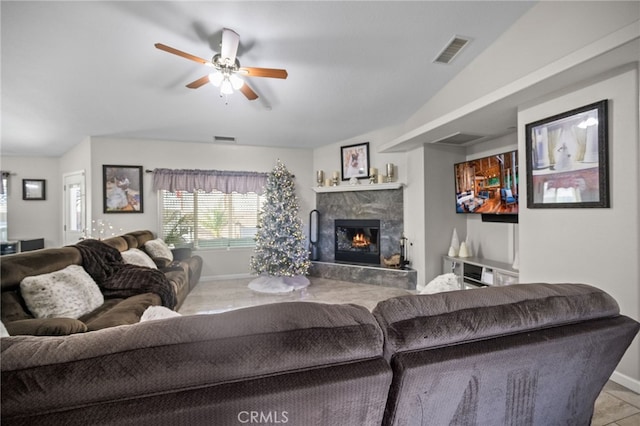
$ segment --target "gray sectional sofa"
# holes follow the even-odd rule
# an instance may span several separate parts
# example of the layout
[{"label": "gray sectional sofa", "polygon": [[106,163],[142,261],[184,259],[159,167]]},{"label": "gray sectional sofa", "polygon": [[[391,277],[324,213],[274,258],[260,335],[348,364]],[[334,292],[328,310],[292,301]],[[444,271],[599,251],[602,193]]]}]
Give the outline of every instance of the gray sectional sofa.
[{"label": "gray sectional sofa", "polygon": [[371,312],[361,306],[295,302],[257,306],[218,314],[175,317],[66,336],[14,336],[1,338],[1,408],[3,425],[231,425],[248,424],[333,425],[518,425],[589,424],[595,400],[638,331],[640,324],[620,314],[617,303],[607,294],[591,286],[572,284],[524,284],[513,286],[399,297],[383,301]]}]

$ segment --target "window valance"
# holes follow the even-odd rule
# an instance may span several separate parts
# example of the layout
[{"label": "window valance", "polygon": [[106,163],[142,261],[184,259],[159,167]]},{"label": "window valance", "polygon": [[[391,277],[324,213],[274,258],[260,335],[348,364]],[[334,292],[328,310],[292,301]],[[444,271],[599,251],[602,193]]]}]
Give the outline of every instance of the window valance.
[{"label": "window valance", "polygon": [[201,190],[207,192],[211,192],[215,190],[227,193],[236,192],[242,194],[253,192],[260,195],[264,192],[268,174],[259,172],[230,171],[187,169],[153,169],[153,186],[154,190],[165,190],[173,192],[180,191],[188,191]]}]

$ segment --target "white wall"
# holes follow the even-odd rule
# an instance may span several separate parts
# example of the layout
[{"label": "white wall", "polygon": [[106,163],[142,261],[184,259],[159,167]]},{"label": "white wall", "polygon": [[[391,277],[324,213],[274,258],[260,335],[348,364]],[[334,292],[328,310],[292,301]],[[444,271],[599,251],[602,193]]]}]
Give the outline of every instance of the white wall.
[{"label": "white wall", "polygon": [[[38,238],[44,238],[46,247],[59,247],[62,234],[62,208],[61,201],[62,192],[61,175],[59,171],[58,158],[30,157],[18,157],[4,156],[2,160],[2,169],[11,173],[9,181],[7,204],[8,204],[8,236],[10,240]],[[45,179],[46,200],[22,200],[22,179]]]},{"label": "white wall", "polygon": [[[314,183],[312,151],[299,149],[284,149],[247,146],[150,140],[103,138],[91,138],[91,166],[92,194],[91,201],[94,220],[101,219],[108,221],[113,225],[115,234],[142,229],[149,229],[155,232],[159,231],[157,194],[152,188],[152,174],[144,173],[143,180],[144,212],[139,214],[103,214],[102,165],[141,165],[145,169],[163,168],[182,169],[206,169],[268,172],[272,170],[279,158],[296,177],[296,193],[300,208],[300,215],[305,227],[305,235],[308,235],[308,213],[315,208],[315,194],[311,189]],[[202,249],[197,253],[204,258],[203,277],[225,277],[245,275],[249,273],[249,259],[254,253],[254,249]]]},{"label": "white wall", "polygon": [[465,160],[464,151],[457,147],[427,144],[424,148],[424,183],[425,187],[424,216],[425,237],[424,241],[425,249],[425,284],[444,272],[442,268],[443,264],[442,256],[448,253],[454,227],[462,241],[467,231],[467,220],[466,215],[457,214],[455,207],[455,194],[454,163]]},{"label": "white wall", "polygon": [[541,1],[536,4],[469,65],[457,75],[439,92],[433,97],[405,123],[404,131],[409,131],[466,105],[485,95],[499,90],[504,86],[588,45],[619,29],[632,24],[640,18],[640,8],[637,1]]},{"label": "white wall", "polygon": [[[568,90],[553,97],[548,97],[534,104],[523,106],[518,113],[518,135],[521,165],[525,163],[525,141],[524,126],[528,123],[604,99],[609,99],[609,136],[611,209],[520,209],[520,276],[522,282],[579,282],[591,284],[608,292],[619,302],[622,314],[640,320],[640,273],[639,258],[640,236],[639,196],[640,186],[638,166],[640,162],[640,151],[638,146],[639,106],[638,72],[637,64],[631,69],[618,70],[604,77],[601,81]],[[637,337],[618,367],[613,379],[640,393],[640,342]],[[521,166],[521,195],[526,195],[526,176]]]}]

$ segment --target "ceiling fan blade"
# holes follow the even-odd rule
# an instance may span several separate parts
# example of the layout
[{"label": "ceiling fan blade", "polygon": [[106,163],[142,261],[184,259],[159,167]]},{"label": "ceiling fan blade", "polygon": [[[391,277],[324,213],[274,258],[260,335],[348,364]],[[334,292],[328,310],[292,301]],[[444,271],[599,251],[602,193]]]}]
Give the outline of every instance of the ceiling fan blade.
[{"label": "ceiling fan blade", "polygon": [[243,93],[248,100],[254,100],[258,98],[258,96],[249,85],[245,82],[239,90]]},{"label": "ceiling fan blade", "polygon": [[201,58],[179,50],[166,45],[159,43],[155,43],[155,47],[159,49],[196,62],[206,65],[211,65],[211,62]]},{"label": "ceiling fan blade", "polygon": [[287,71],[284,69],[259,68],[253,67],[243,67],[238,70],[243,74],[252,77],[264,77],[275,78],[286,79],[288,75]]},{"label": "ceiling fan blade", "polygon": [[229,58],[229,64],[234,64],[235,62],[240,39],[240,36],[234,31],[225,27],[222,34],[221,51],[220,53],[223,60]]},{"label": "ceiling fan blade", "polygon": [[186,87],[193,89],[196,89],[204,85],[210,81],[208,75],[206,75],[186,85]]}]

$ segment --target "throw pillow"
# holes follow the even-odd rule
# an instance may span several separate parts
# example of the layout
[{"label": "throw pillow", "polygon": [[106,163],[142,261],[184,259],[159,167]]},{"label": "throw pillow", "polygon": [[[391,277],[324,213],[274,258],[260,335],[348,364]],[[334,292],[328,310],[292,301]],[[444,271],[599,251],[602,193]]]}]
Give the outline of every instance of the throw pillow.
[{"label": "throw pillow", "polygon": [[140,319],[140,322],[169,318],[180,316],[182,315],[164,306],[149,306],[143,313]]},{"label": "throw pillow", "polygon": [[173,261],[173,255],[171,250],[165,242],[162,239],[158,238],[156,239],[147,241],[144,245],[144,247],[147,252],[153,258],[164,258]]},{"label": "throw pillow", "polygon": [[0,337],[8,337],[9,335],[9,334],[6,328],[3,323],[0,322]]},{"label": "throw pillow", "polygon": [[153,260],[145,253],[143,251],[136,248],[133,248],[128,250],[121,252],[122,257],[125,263],[140,266],[157,269],[157,267]]},{"label": "throw pillow", "polygon": [[61,270],[50,273],[24,278],[20,284],[21,293],[27,307],[36,318],[55,318],[59,317],[76,318],[91,312],[101,306],[104,302],[104,298],[97,284],[80,265],[71,265]]}]

